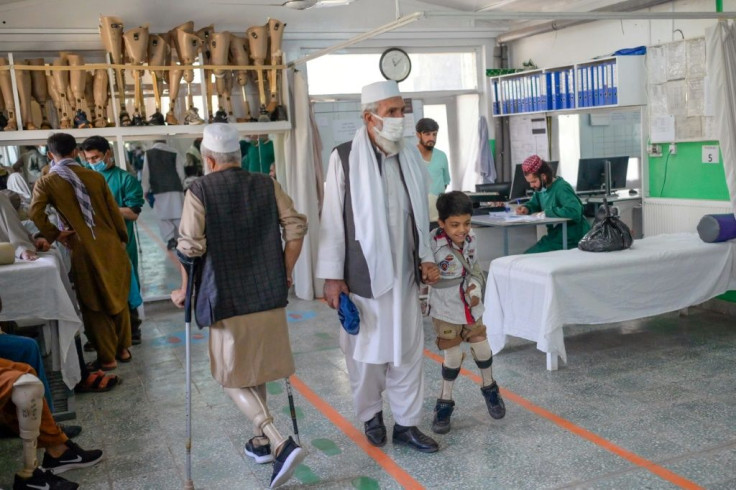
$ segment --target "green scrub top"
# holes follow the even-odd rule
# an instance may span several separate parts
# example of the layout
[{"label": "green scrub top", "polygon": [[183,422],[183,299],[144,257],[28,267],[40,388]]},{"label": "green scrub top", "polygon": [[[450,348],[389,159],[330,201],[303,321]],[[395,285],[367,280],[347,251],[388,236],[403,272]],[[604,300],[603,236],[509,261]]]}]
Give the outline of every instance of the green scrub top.
[{"label": "green scrub top", "polygon": [[431,159],[428,163],[423,160],[427,167],[432,183],[429,190],[430,194],[438,195],[444,192],[447,186],[450,182],[450,178],[448,161],[445,153],[437,149],[433,149]]},{"label": "green scrub top", "polygon": [[[590,229],[590,225],[583,214],[583,205],[570,184],[560,177],[556,177],[553,183],[545,190],[535,192],[530,200],[523,205],[529,210],[530,214],[544,211],[546,216],[552,218],[567,218],[571,220],[567,224],[567,249],[576,248],[579,241]],[[543,237],[524,253],[538,253],[563,249],[562,242],[562,223],[547,225],[547,235]]]},{"label": "green scrub top", "polygon": [[268,174],[270,170],[270,166],[275,160],[273,142],[269,140],[268,142],[264,143],[259,142],[256,144],[255,142],[251,142],[247,154],[247,170],[250,172]]}]

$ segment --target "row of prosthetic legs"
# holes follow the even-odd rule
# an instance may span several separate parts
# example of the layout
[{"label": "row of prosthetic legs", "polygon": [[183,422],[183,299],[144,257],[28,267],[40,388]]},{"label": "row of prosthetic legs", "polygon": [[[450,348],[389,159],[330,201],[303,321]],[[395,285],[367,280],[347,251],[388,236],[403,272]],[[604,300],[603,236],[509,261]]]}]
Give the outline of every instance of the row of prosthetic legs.
[{"label": "row of prosthetic legs", "polygon": [[[62,52],[58,58],[54,58],[52,65],[56,67],[71,67],[67,70],[38,70],[22,69],[22,65],[35,66],[44,66],[46,61],[42,58],[20,60],[15,71],[20,109],[16,108],[13,94],[10,70],[0,70],[0,108],[7,113],[4,127],[6,131],[18,129],[18,114],[23,123],[24,129],[41,129],[83,127],[92,127],[92,121],[97,128],[107,126],[107,110],[109,94],[107,72],[101,69],[90,72],[83,69],[74,69],[75,66],[84,67],[84,61],[81,55],[66,52]],[[34,120],[32,105],[34,101],[38,104],[41,117]],[[0,57],[0,66],[8,66],[8,60]]]},{"label": "row of prosthetic legs", "polygon": [[[217,33],[212,25],[195,31],[193,21],[182,24],[163,34],[150,34],[146,25],[125,31],[121,18],[110,16],[100,16],[100,31],[105,49],[114,65],[126,63],[136,66],[149,65],[155,102],[155,111],[149,122],[153,124],[179,124],[177,104],[182,78],[187,86],[187,100],[184,124],[200,124],[204,122],[193,102],[192,83],[194,79],[193,65],[201,53],[205,65],[219,67],[205,70],[204,83],[210,111],[205,117],[211,121],[234,121],[231,93],[235,82],[241,87],[245,109],[244,121],[253,120],[246,92],[250,78],[248,69],[227,69],[228,66],[236,67],[255,66],[259,97],[258,120],[279,120],[287,118],[280,99],[279,70],[273,67],[283,63],[282,44],[284,23],[271,18],[266,25],[248,28],[245,39],[226,31]],[[121,124],[145,124],[145,106],[141,84],[143,70],[133,70],[134,79],[133,118],[126,113],[121,114]],[[116,69],[116,84],[121,107],[125,107],[124,70]],[[169,88],[169,108],[164,119],[161,113],[161,98],[164,82]],[[268,69],[270,101],[267,97],[264,73]],[[212,93],[217,93],[217,111],[213,111]]]}]

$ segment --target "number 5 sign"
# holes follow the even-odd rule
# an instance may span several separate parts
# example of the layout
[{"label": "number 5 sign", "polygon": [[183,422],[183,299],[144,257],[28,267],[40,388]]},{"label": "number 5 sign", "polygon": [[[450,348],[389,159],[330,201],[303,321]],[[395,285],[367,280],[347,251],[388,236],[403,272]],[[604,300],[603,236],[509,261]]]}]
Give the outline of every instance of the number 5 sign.
[{"label": "number 5 sign", "polygon": [[711,146],[702,146],[702,163],[714,163],[716,164],[720,162],[719,153],[719,145],[715,145]]}]

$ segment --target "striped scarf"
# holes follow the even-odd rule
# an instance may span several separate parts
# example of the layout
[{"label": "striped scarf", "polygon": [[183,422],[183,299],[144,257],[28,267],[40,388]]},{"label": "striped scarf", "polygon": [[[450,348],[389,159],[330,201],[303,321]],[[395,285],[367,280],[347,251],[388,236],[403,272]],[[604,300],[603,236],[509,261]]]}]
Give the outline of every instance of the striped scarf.
[{"label": "striped scarf", "polygon": [[50,173],[56,173],[73,187],[77,201],[78,201],[84,220],[92,233],[93,238],[96,238],[94,232],[95,223],[94,222],[94,211],[87,188],[77,175],[71,170],[70,166],[81,166],[73,159],[67,158],[60,161],[53,162]]}]

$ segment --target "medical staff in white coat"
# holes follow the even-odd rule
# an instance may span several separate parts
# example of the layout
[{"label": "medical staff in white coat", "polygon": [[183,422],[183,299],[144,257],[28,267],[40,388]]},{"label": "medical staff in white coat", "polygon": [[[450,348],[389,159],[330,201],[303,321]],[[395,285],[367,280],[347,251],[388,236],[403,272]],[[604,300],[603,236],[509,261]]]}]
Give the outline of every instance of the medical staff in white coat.
[{"label": "medical staff in white coat", "polygon": [[360,312],[360,332],[352,336],[341,330],[340,344],[345,355],[357,417],[363,422],[366,436],[370,443],[380,447],[386,443],[386,431],[382,411],[384,390],[394,418],[393,443],[405,445],[421,452],[436,452],[439,444],[417,428],[422,419],[423,389],[422,355],[424,342],[418,291],[419,281],[432,284],[440,277],[429,246],[426,171],[422,168],[421,157],[413,144],[404,145],[404,103],[395,81],[381,81],[363,87],[361,96],[363,127],[358,130],[352,140],[335,148],[330,157],[321,222],[317,276],[325,279],[324,296],[331,308],[338,308],[340,293],[347,293]]}]

